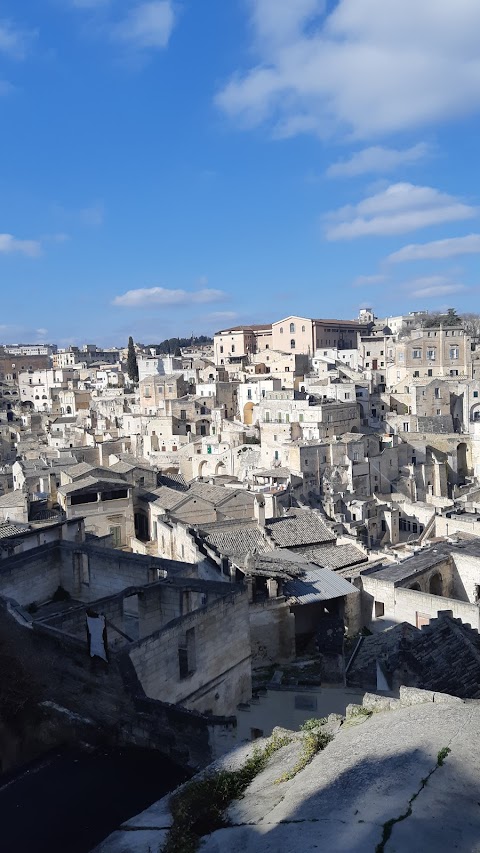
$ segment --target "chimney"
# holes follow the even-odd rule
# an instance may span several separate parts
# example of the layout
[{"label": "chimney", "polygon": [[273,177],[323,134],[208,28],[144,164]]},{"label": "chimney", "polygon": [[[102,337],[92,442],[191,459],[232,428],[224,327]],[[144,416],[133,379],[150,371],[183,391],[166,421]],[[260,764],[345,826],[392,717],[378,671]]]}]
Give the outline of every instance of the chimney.
[{"label": "chimney", "polygon": [[254,515],[256,520],[261,527],[265,527],[265,499],[263,495],[255,495],[254,508]]}]

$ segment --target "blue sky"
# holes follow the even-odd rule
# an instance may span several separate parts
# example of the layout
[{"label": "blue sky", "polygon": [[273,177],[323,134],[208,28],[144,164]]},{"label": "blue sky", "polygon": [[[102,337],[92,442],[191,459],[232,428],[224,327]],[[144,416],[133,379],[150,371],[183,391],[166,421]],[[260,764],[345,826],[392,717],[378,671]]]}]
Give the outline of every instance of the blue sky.
[{"label": "blue sky", "polygon": [[209,333],[234,323],[271,321],[289,315],[355,317],[360,306],[372,305],[380,316],[422,309],[480,310],[477,291],[480,247],[478,139],[480,132],[480,3],[476,0],[339,0],[21,0],[0,0],[0,274],[1,292],[0,341],[52,340],[62,344],[90,342],[124,345],[129,333],[144,344],[175,335]]}]

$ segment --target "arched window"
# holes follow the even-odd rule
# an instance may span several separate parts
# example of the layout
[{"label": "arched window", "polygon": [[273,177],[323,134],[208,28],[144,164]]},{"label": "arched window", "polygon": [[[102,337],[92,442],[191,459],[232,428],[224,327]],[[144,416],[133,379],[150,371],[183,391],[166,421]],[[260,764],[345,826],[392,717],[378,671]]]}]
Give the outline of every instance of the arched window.
[{"label": "arched window", "polygon": [[283,334],[283,327],[280,327],[280,333]]},{"label": "arched window", "polygon": [[290,347],[293,351],[295,348],[295,339],[291,339],[290,343]]},{"label": "arched window", "polygon": [[302,332],[305,332],[305,325],[302,325]]},{"label": "arched window", "polygon": [[295,333],[295,325],[292,321],[292,323],[290,323],[290,333],[293,334]]}]

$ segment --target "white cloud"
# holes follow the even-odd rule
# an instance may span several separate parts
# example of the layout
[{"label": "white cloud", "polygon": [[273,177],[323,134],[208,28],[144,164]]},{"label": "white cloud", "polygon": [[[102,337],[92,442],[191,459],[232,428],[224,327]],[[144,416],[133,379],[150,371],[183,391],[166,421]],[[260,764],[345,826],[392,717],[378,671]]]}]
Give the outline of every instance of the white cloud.
[{"label": "white cloud", "polygon": [[466,286],[461,284],[449,284],[445,285],[433,285],[429,287],[421,288],[411,293],[412,298],[431,298],[449,295],[461,292],[467,290]]},{"label": "white cloud", "polygon": [[402,150],[388,148],[380,146],[371,146],[353,154],[349,159],[332,164],[326,171],[327,177],[350,177],[370,173],[384,174],[395,170],[402,166],[412,165],[423,159],[428,155],[430,148],[426,143],[420,143],[412,147]]},{"label": "white cloud", "polygon": [[463,284],[459,283],[444,275],[432,275],[415,278],[399,286],[403,290],[408,290],[411,298],[433,298],[463,292],[469,289]]},{"label": "white cloud", "polygon": [[11,59],[22,60],[26,58],[30,44],[36,33],[23,30],[15,26],[11,21],[5,20],[0,21],[0,53]]},{"label": "white cloud", "polygon": [[326,231],[327,239],[332,240],[350,239],[365,236],[376,236],[400,234],[420,228],[470,218],[476,215],[475,209],[453,197],[434,188],[418,186],[407,183],[397,183],[376,194],[365,199],[356,205],[348,205],[326,216],[330,222]]},{"label": "white cloud", "polygon": [[340,0],[325,14],[325,0],[299,0],[281,3],[276,0],[249,0],[250,22],[255,60],[247,71],[238,71],[217,94],[216,102],[224,112],[250,126],[269,121],[277,135],[290,136],[304,132],[326,135],[337,129],[351,131],[359,138],[399,131],[474,113],[480,108],[480,3],[476,0],[458,0],[454,3],[424,0]]},{"label": "white cloud", "polygon": [[433,241],[423,244],[410,244],[395,252],[388,256],[386,260],[393,263],[422,260],[432,260],[445,259],[460,255],[480,253],[480,234],[471,234],[466,236]]},{"label": "white cloud", "polygon": [[385,283],[388,279],[388,276],[381,274],[374,274],[370,275],[363,275],[356,277],[353,283],[353,287],[358,287],[366,285],[373,285]]},{"label": "white cloud", "polygon": [[141,50],[160,48],[165,48],[169,41],[175,22],[174,8],[171,0],[150,0],[133,7],[125,19],[113,27],[112,32],[113,39],[127,44],[136,49]]},{"label": "white cloud", "polygon": [[218,312],[213,312],[207,315],[206,315],[205,319],[212,321],[228,321],[236,319],[240,315],[236,312],[232,311],[220,311]]},{"label": "white cloud", "polygon": [[180,305],[192,303],[202,304],[223,301],[227,295],[222,291],[213,289],[206,289],[190,292],[180,289],[170,289],[159,287],[143,288],[127,291],[125,294],[114,297],[113,304],[126,307],[142,307],[152,305]]},{"label": "white cloud", "polygon": [[99,226],[103,224],[105,216],[105,210],[103,202],[96,202],[93,204],[84,208],[79,211],[79,218],[82,224],[90,226]]},{"label": "white cloud", "polygon": [[41,243],[37,240],[24,240],[16,238],[10,234],[5,233],[0,235],[0,254],[9,254],[20,253],[32,257],[38,257],[41,253]]}]

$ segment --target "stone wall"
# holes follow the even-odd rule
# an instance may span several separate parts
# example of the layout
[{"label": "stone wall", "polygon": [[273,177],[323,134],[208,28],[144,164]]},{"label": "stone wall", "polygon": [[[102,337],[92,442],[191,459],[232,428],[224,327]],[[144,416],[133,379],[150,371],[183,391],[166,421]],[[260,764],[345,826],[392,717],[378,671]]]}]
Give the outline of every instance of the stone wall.
[{"label": "stone wall", "polygon": [[252,665],[255,667],[268,665],[272,663],[285,663],[295,658],[295,618],[286,604],[284,598],[279,599],[268,599],[264,602],[251,604],[249,610],[251,647],[252,651]]},{"label": "stone wall", "polygon": [[[217,714],[232,714],[238,705],[251,697],[250,646],[248,615],[248,604],[246,592],[237,592],[225,596],[198,611],[190,613],[170,623],[166,628],[140,640],[129,647],[129,655],[144,691],[148,697],[181,704],[192,710]],[[181,674],[179,649],[186,649],[188,656],[188,671]]]},{"label": "stone wall", "polygon": [[456,592],[459,593],[459,581],[455,579],[452,567],[446,558],[444,563],[440,564],[432,569],[422,577],[410,578],[410,582],[422,582],[424,588],[419,591],[394,585],[386,580],[376,580],[374,576],[362,576],[363,589],[362,596],[366,597],[366,608],[368,612],[366,624],[375,618],[375,602],[383,604],[384,612],[377,620],[382,624],[400,623],[404,621],[416,627],[431,618],[436,618],[440,610],[452,610],[454,616],[476,628],[480,627],[478,605],[451,597],[429,594],[428,589],[429,576],[439,571],[445,582],[444,591],[451,590],[450,595],[454,594],[456,583]]}]

